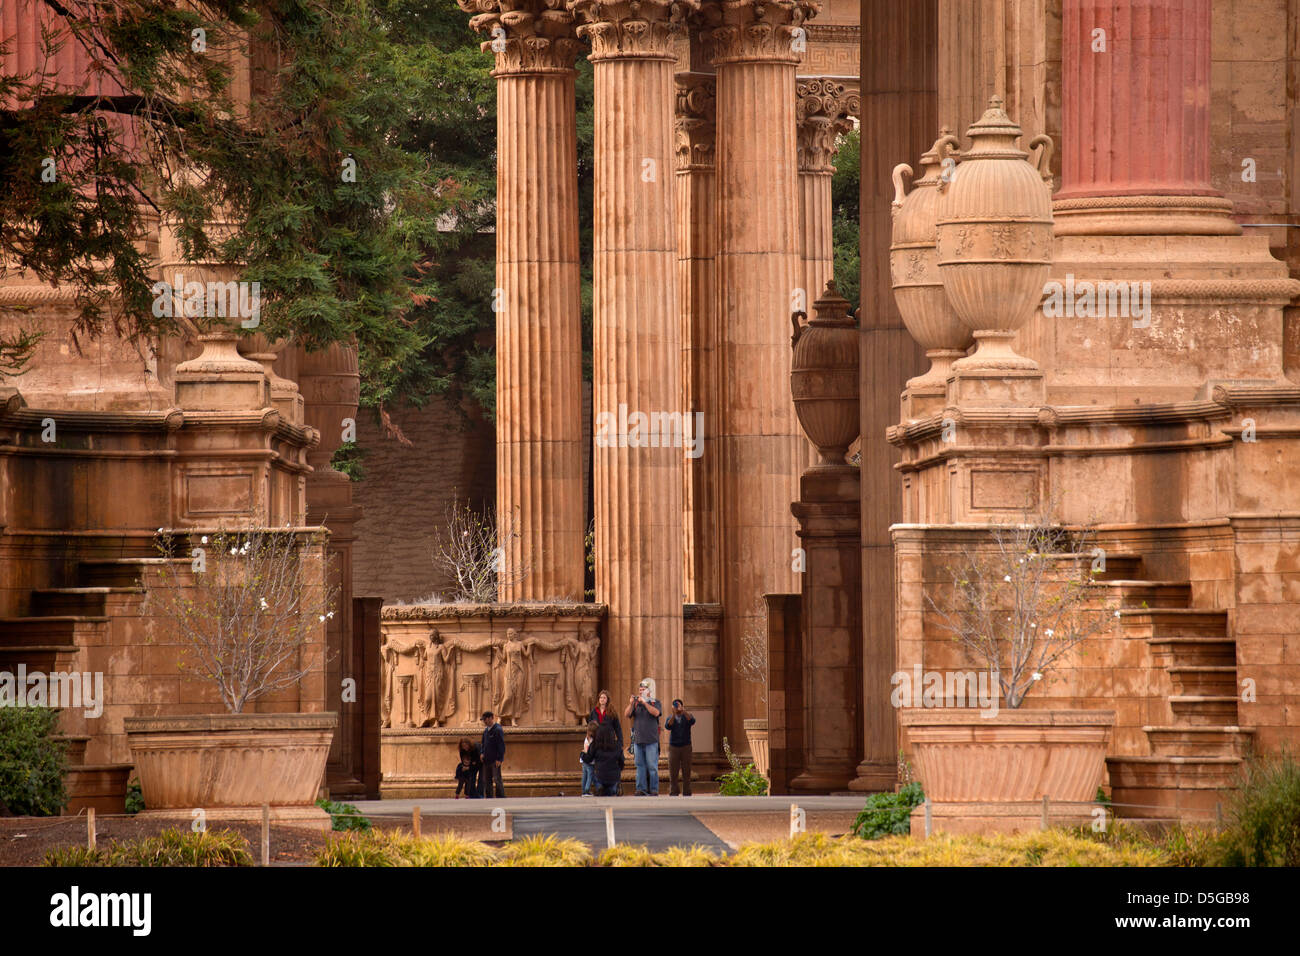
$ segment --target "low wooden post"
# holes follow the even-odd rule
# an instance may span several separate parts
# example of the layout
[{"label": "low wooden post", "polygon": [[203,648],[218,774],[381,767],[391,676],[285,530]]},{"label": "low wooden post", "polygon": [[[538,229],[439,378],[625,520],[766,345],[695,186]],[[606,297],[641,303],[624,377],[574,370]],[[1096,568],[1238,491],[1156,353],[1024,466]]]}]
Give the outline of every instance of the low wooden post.
[{"label": "low wooden post", "polygon": [[613,811],[613,807],[605,807],[605,815],[607,846],[610,848],[614,847],[616,842],[615,833]]},{"label": "low wooden post", "polygon": [[419,805],[412,807],[412,828],[413,836],[418,839],[421,837],[421,811]]},{"label": "low wooden post", "polygon": [[1049,797],[1045,793],[1042,799],[1041,820],[1041,830],[1049,830]]},{"label": "low wooden post", "polygon": [[932,831],[931,801],[927,797],[924,803],[924,834],[926,838],[930,838]]},{"label": "low wooden post", "polygon": [[96,817],[96,810],[92,807],[87,809],[87,833],[88,849],[92,851],[96,850],[97,846]]},{"label": "low wooden post", "polygon": [[268,804],[262,804],[261,854],[261,865],[265,867],[269,866],[270,828],[270,809]]}]

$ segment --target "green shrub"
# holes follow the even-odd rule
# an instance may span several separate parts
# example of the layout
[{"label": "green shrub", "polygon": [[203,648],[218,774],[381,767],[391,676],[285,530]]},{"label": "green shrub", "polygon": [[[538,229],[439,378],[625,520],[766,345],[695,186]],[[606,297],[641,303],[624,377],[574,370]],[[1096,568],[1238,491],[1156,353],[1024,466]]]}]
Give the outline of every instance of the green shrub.
[{"label": "green shrub", "polygon": [[56,816],[66,804],[68,798],[64,783],[67,762],[65,743],[51,738],[57,731],[58,713],[50,708],[0,706],[0,805],[15,815]]},{"label": "green shrub", "polygon": [[142,793],[142,787],[138,778],[133,778],[128,785],[128,789],[125,800],[125,813],[134,815],[145,809],[145,806]]},{"label": "green shrub", "polygon": [[362,831],[371,830],[372,822],[366,817],[353,805],[321,799],[317,801],[317,806],[324,810],[330,815],[332,823],[332,831],[348,831],[355,830]]},{"label": "green shrub", "polygon": [[46,854],[45,866],[114,867],[237,867],[255,865],[248,842],[240,833],[226,829],[217,831],[187,832],[171,829],[157,836],[112,843],[93,851],[81,846],[51,850]]},{"label": "green shrub", "polygon": [[718,779],[719,785],[719,795],[728,796],[765,796],[768,792],[768,780],[757,769],[754,764],[742,765],[741,761],[730,749],[728,739],[723,737],[724,752],[732,768],[730,772],[724,773]]},{"label": "green shrub", "polygon": [[1219,864],[1227,866],[1300,866],[1300,763],[1288,752],[1274,757],[1251,759],[1246,765],[1242,782],[1225,815],[1226,825],[1220,839]]},{"label": "green shrub", "polygon": [[892,835],[906,835],[910,833],[910,818],[912,810],[924,802],[924,794],[920,782],[911,782],[895,793],[879,793],[868,795],[864,809],[857,815],[852,832],[863,839],[876,839]]}]

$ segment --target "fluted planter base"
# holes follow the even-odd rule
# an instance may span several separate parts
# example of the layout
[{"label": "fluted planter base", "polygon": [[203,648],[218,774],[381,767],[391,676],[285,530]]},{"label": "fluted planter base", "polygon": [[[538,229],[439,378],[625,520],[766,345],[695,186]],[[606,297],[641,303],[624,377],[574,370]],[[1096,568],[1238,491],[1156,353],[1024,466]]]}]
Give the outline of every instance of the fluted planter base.
[{"label": "fluted planter base", "polygon": [[338,718],[335,713],[295,713],[287,714],[231,714],[125,718],[124,724],[147,810],[153,816],[189,815],[194,808],[203,809],[209,819],[259,821],[262,805],[270,805],[277,820],[318,821],[324,813],[314,806],[324,775],[326,761]]},{"label": "fluted planter base", "polygon": [[1013,710],[986,717],[979,709],[907,709],[899,713],[926,796],[934,804],[1040,802],[1045,795],[1052,801],[1084,803],[1093,800],[1101,782],[1107,745],[1115,719],[1114,711],[1044,710]]},{"label": "fluted planter base", "polygon": [[766,718],[744,719],[744,726],[754,765],[761,774],[770,780],[770,743],[768,723]]}]

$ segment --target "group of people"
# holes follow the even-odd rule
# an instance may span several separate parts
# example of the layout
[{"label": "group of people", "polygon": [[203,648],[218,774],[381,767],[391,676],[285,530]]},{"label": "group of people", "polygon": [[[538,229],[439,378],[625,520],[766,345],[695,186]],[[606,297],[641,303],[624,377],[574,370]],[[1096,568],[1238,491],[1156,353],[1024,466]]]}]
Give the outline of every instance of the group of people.
[{"label": "group of people", "polygon": [[[625,766],[623,731],[618,714],[612,709],[609,692],[602,690],[589,717],[587,732],[580,758],[583,773],[582,794],[586,796],[613,796],[619,794],[621,773]],[[656,696],[653,678],[646,678],[640,683],[637,694],[631,695],[622,716],[631,721],[631,742],[628,751],[634,758],[636,770],[636,796],[659,795],[660,718],[663,714],[663,706]],[[691,727],[695,722],[694,716],[684,709],[682,700],[676,699],[664,725],[670,732],[669,757],[670,794],[691,796]],[[679,774],[682,779],[682,789],[678,788]]]},{"label": "group of people", "polygon": [[[622,725],[607,690],[601,690],[588,719],[587,732],[580,755],[583,796],[614,796],[620,794],[620,779],[626,763]],[[501,770],[505,755],[505,734],[492,711],[482,713],[484,729],[479,745],[466,736],[459,741],[459,761],[455,774],[457,783],[456,798],[505,797]],[[655,681],[649,677],[640,682],[637,693],[631,696],[622,716],[631,722],[631,740],[626,752],[634,757],[636,771],[636,796],[659,795],[660,721],[664,708],[655,695]],[[663,725],[669,732],[669,759],[670,795],[691,795],[692,729],[696,718],[684,709],[682,700],[675,699]]]},{"label": "group of people", "polygon": [[457,785],[455,797],[480,798],[505,797],[501,771],[506,749],[504,732],[493,711],[485,711],[481,718],[484,728],[480,743],[476,745],[469,737],[462,737],[459,743],[459,760],[455,774]]}]

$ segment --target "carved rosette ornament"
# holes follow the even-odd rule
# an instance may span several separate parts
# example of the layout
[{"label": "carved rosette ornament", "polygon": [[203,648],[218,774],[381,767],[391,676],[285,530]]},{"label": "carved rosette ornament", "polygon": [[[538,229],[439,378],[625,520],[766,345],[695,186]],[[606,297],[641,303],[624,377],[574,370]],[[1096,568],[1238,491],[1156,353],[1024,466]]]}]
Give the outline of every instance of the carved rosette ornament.
[{"label": "carved rosette ornament", "polygon": [[805,326],[800,325],[801,312],[793,313],[794,333],[792,337],[793,354],[790,387],[800,425],[818,450],[821,459],[810,471],[849,467],[845,461],[848,448],[860,433],[859,379],[859,333],[849,312],[849,304],[838,292],[832,279],[814,305],[816,316]]},{"label": "carved rosette ornament", "polygon": [[986,112],[967,132],[973,143],[947,183],[941,179],[937,231],[937,253],[941,279],[950,304],[977,341],[976,353],[953,363],[952,369],[1037,369],[1036,363],[1015,353],[1009,346],[1017,331],[1034,315],[1050,273],[1053,236],[1050,171],[1051,139],[1044,134],[1032,138],[1029,147],[1044,146],[1035,166],[1015,144],[1023,132],[1004,111],[1002,98],[994,95]]},{"label": "carved rosette ornament", "polygon": [[675,151],[678,170],[711,169],[715,164],[716,138],[716,79],[714,75],[701,73],[679,73],[675,75],[676,97],[675,122]]},{"label": "carved rosette ornament", "polygon": [[819,13],[822,5],[814,0],[724,0],[708,10],[708,20],[713,28],[706,31],[706,39],[711,49],[711,59],[714,65],[752,61],[798,64],[806,51],[808,38],[804,23]]},{"label": "carved rosette ornament", "polygon": [[835,170],[832,162],[836,149],[838,137],[853,128],[848,99],[848,89],[844,83],[825,77],[798,78],[796,85],[797,154],[799,172],[833,174]]},{"label": "carved rosette ornament", "polygon": [[567,9],[582,21],[577,33],[590,42],[592,51],[588,58],[594,62],[605,59],[652,59],[677,60],[672,46],[675,35],[684,30],[686,14],[699,9],[700,0],[568,0]]},{"label": "carved rosette ornament", "polygon": [[892,174],[896,192],[892,208],[893,221],[890,260],[892,290],[904,323],[912,337],[925,349],[931,365],[927,372],[906,382],[909,389],[944,386],[953,361],[963,356],[972,343],[971,332],[955,313],[949,303],[941,280],[936,247],[939,186],[942,177],[954,170],[959,141],[946,126],[931,149],[920,158],[922,174],[907,192],[905,180],[914,174],[907,164],[896,165]]},{"label": "carved rosette ornament", "polygon": [[484,52],[493,52],[497,61],[492,76],[525,73],[561,73],[573,70],[575,59],[585,46],[576,38],[573,14],[566,8],[564,0],[456,0],[462,10],[473,15],[470,20],[471,29],[489,36],[480,46]]}]

